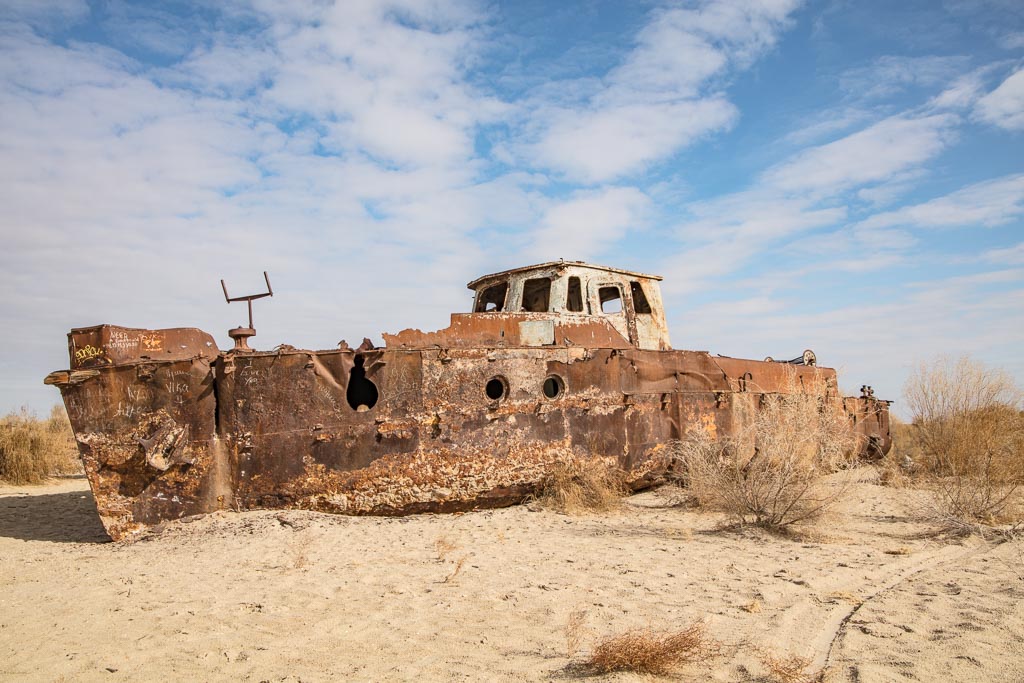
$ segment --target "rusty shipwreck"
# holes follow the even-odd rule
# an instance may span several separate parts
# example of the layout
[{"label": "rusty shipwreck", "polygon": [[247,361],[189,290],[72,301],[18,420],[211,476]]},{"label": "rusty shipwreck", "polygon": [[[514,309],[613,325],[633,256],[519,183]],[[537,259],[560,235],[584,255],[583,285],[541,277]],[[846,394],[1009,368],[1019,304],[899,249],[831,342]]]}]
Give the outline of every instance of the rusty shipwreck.
[{"label": "rusty shipwreck", "polygon": [[554,463],[571,456],[615,458],[636,489],[657,479],[666,465],[658,450],[696,426],[723,435],[735,430],[740,408],[757,406],[762,395],[789,391],[794,378],[824,387],[825,398],[846,411],[859,436],[859,448],[865,455],[882,456],[890,447],[888,404],[866,388],[860,397],[840,397],[834,370],[816,366],[812,352],[787,362],[745,360],[670,348],[658,277],[578,262],[559,261],[495,273],[468,283],[475,295],[473,312],[452,314],[449,327],[432,333],[413,330],[383,335],[385,346],[308,351],[284,345],[272,351],[249,350],[252,300],[268,293],[242,298],[250,305],[250,327],[230,331],[236,347],[222,352],[208,333],[192,328],[152,330],[103,325],[72,330],[68,336],[71,369],[52,373],[44,380],[61,390],[101,519],[112,539],[122,538],[160,521],[224,509],[297,508],[352,514],[399,514],[507,505],[523,500]]}]

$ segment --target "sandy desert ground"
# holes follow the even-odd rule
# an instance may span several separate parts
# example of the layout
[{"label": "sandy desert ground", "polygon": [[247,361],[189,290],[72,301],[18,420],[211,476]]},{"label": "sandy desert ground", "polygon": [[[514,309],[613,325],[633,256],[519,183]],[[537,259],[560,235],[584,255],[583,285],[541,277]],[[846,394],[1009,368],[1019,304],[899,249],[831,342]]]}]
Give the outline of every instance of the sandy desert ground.
[{"label": "sandy desert ground", "polygon": [[[673,506],[662,491],[632,496],[622,512],[576,517],[521,506],[494,511],[398,518],[352,518],[294,511],[227,513],[169,523],[132,543],[107,543],[84,479],[69,479],[38,487],[0,487],[0,681],[206,681],[569,680],[586,675],[574,666],[600,637],[635,627],[680,628],[700,618],[722,646],[720,656],[679,669],[674,680],[773,681],[758,652],[808,657],[828,681],[1024,681],[1024,555],[1020,542],[938,539],[913,516],[911,494],[876,486],[867,470],[835,516],[816,533],[794,541],[755,529],[721,530],[722,518]],[[585,619],[581,651],[569,658],[566,625],[574,611]],[[618,673],[603,678],[616,681],[652,680],[636,674]]]}]

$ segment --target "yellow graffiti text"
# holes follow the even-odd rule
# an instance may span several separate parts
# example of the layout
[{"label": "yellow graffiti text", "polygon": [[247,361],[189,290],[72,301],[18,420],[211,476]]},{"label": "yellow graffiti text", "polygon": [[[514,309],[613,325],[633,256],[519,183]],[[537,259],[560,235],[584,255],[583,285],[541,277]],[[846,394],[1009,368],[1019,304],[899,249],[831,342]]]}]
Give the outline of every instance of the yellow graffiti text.
[{"label": "yellow graffiti text", "polygon": [[87,345],[75,351],[75,360],[79,363],[98,357],[102,357],[104,353],[102,349],[91,345]]}]

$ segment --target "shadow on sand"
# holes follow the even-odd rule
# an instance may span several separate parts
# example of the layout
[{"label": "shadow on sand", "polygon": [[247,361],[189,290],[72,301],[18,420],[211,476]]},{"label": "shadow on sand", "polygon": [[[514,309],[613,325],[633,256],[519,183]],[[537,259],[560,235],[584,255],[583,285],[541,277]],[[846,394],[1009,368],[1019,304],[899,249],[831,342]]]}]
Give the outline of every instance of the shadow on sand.
[{"label": "shadow on sand", "polygon": [[91,491],[79,491],[33,495],[29,492],[25,494],[9,494],[0,496],[0,536],[30,541],[70,542],[75,543],[103,543],[111,542],[100,521]]}]

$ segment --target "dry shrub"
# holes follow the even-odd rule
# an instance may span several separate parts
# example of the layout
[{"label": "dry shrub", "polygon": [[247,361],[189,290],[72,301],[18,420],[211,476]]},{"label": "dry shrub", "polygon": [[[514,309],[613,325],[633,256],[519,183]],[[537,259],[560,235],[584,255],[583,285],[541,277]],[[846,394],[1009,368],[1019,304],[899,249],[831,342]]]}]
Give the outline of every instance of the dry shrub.
[{"label": "dry shrub", "polygon": [[908,434],[910,465],[914,478],[933,493],[932,515],[950,527],[967,529],[979,524],[990,524],[1021,519],[1021,486],[1024,482],[1024,416],[1021,393],[1007,373],[964,357],[957,360],[944,358],[919,366],[907,380],[903,391],[914,420]]},{"label": "dry shrub", "polygon": [[843,601],[855,605],[862,605],[865,600],[853,593],[845,591],[834,591],[827,594],[827,599],[834,602]]},{"label": "dry shrub", "polygon": [[913,481],[913,475],[917,468],[915,464],[921,460],[921,454],[920,445],[916,438],[913,425],[904,422],[894,415],[890,415],[890,429],[892,440],[892,446],[888,456],[878,461],[874,464],[879,476],[878,480],[880,484],[897,488],[911,485]]},{"label": "dry shrub", "polygon": [[469,556],[467,555],[463,555],[455,562],[455,566],[452,572],[443,579],[442,583],[448,583],[453,580],[458,576],[462,569],[465,563]]},{"label": "dry shrub", "polygon": [[434,546],[437,552],[437,560],[443,562],[451,552],[459,547],[457,543],[452,541],[445,535],[441,535],[436,538]]},{"label": "dry shrub", "polygon": [[650,629],[637,629],[604,639],[595,647],[583,666],[596,673],[606,673],[620,671],[664,675],[683,664],[706,659],[718,653],[719,645],[707,635],[703,622],[698,622],[685,629],[677,631],[657,631]]},{"label": "dry shrub", "polygon": [[574,458],[557,464],[539,485],[536,500],[542,507],[569,514],[610,511],[621,507],[624,496],[629,492],[624,471],[596,456],[595,458]]},{"label": "dry shrub", "polygon": [[581,608],[576,608],[570,612],[565,630],[567,655],[571,660],[579,650],[584,636],[589,630],[586,625],[587,614],[585,609]]},{"label": "dry shrub", "polygon": [[289,545],[293,569],[303,569],[307,567],[309,563],[310,552],[313,542],[313,536],[306,534],[302,534],[295,537]]},{"label": "dry shrub", "polygon": [[850,482],[849,476],[825,482],[824,477],[843,469],[852,463],[856,439],[849,421],[835,397],[822,386],[810,386],[783,393],[763,395],[758,408],[736,413],[738,431],[731,437],[716,438],[705,429],[692,430],[678,446],[677,458],[682,468],[682,482],[698,506],[727,513],[742,523],[752,522],[775,529],[816,519],[844,493]]},{"label": "dry shrub", "polygon": [[811,659],[795,655],[790,655],[779,657],[769,652],[762,651],[757,654],[761,662],[767,669],[771,678],[780,683],[811,683],[815,681],[820,681],[822,677],[821,673],[809,673],[808,670],[812,663]]},{"label": "dry shrub", "polygon": [[77,473],[81,470],[77,457],[77,447],[67,416],[62,406],[54,406],[48,419],[38,419],[24,407],[18,413],[11,413],[0,419],[0,478],[14,484],[38,483],[54,475]]}]

